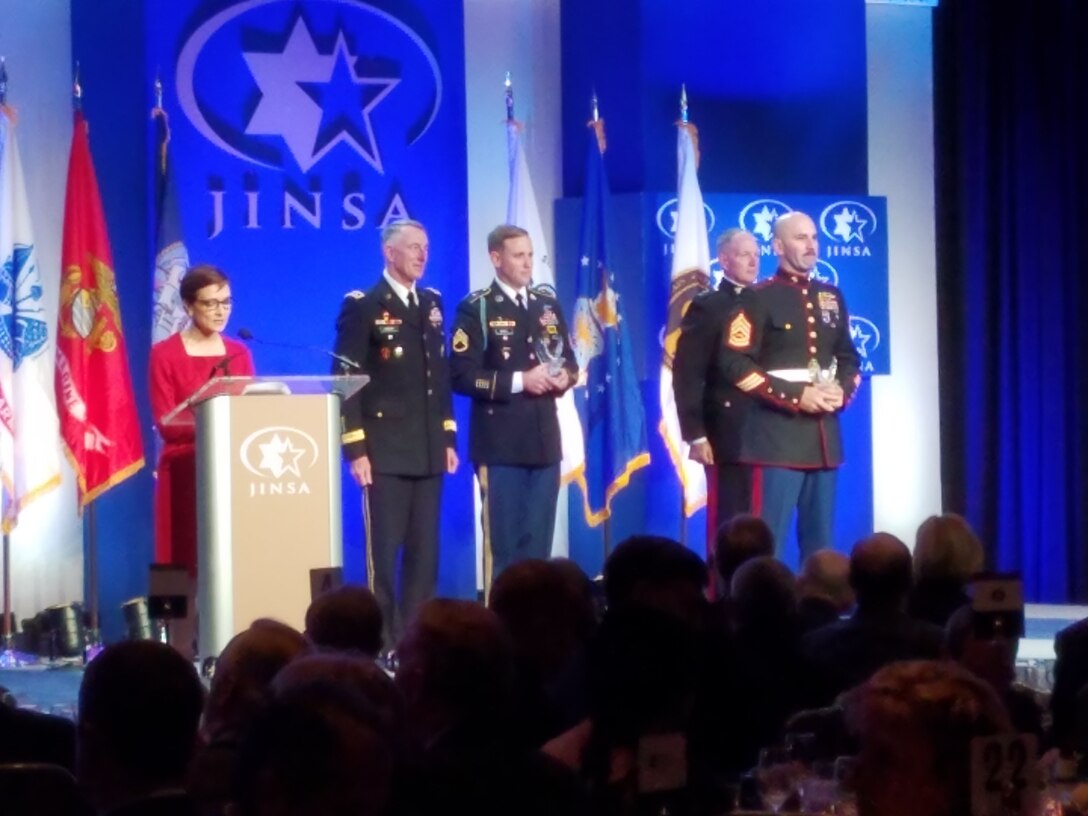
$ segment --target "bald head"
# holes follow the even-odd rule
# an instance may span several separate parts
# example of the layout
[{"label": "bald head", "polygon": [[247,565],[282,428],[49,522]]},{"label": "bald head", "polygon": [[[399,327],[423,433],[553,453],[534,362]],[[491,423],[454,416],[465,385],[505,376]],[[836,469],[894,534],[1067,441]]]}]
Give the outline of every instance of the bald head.
[{"label": "bald head", "polygon": [[779,217],[775,222],[773,244],[781,268],[796,275],[808,276],[817,263],[819,246],[816,228],[812,219],[803,212],[795,211]]},{"label": "bald head", "polygon": [[798,595],[802,598],[811,597],[824,599],[832,603],[841,615],[853,606],[855,598],[849,581],[850,559],[842,553],[829,549],[820,549],[808,556],[804,561],[798,580]]},{"label": "bald head", "polygon": [[859,609],[901,609],[911,588],[912,576],[912,563],[910,551],[900,539],[889,533],[880,532],[860,540],[853,549],[850,560],[850,583],[856,594]]}]

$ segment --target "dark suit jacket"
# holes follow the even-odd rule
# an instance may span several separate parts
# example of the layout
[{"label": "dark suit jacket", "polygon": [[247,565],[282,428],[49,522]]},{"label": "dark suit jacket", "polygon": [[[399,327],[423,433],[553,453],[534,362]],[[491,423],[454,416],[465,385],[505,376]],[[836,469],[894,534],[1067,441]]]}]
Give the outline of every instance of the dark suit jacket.
[{"label": "dark suit jacket", "polygon": [[[1088,684],[1088,618],[1073,624],[1058,632],[1055,638],[1056,661],[1054,667],[1054,681],[1050,705],[1053,718],[1053,735],[1055,744],[1065,752],[1074,749],[1077,729],[1077,693]],[[1082,736],[1081,744],[1087,740]]]},{"label": "dark suit jacket", "polygon": [[21,763],[46,763],[60,766],[73,773],[75,769],[75,725],[65,718],[0,705],[0,764]]},{"label": "dark suit jacket", "polygon": [[892,662],[919,659],[940,659],[943,655],[943,630],[930,624],[913,620],[904,613],[879,616],[859,610],[850,618],[827,625],[805,635],[801,641],[801,655],[814,670],[814,683],[819,687],[820,703],[829,704],[838,694],[862,683],[880,668]]},{"label": "dark suit jacket", "polygon": [[455,318],[451,347],[451,372],[454,391],[472,398],[470,434],[470,459],[477,464],[542,467],[558,463],[561,458],[561,441],[554,394],[533,395],[526,392],[512,393],[513,374],[534,368],[538,363],[538,345],[541,338],[555,337],[562,338],[564,366],[573,379],[578,374],[567,326],[558,302],[548,289],[529,288],[527,308],[522,309],[494,282],[489,288],[473,292],[459,304]]},{"label": "dark suit jacket", "polygon": [[462,813],[480,816],[519,814],[523,816],[580,816],[588,813],[588,795],[574,772],[539,751],[522,749],[496,726],[474,723],[450,729],[431,745],[419,760],[409,777],[414,782],[406,793],[406,812],[423,814],[438,813]]},{"label": "dark suit jacket", "polygon": [[710,443],[717,463],[734,463],[739,458],[741,433],[750,403],[749,397],[727,380],[719,364],[719,354],[723,341],[723,331],[731,313],[744,296],[744,290],[724,279],[719,290],[701,293],[693,299],[684,316],[673,362],[673,388],[681,434],[687,443],[706,436]]},{"label": "dark suit jacket", "polygon": [[833,603],[823,598],[817,597],[803,597],[798,600],[798,614],[801,633],[813,631],[829,624],[837,622],[840,618],[838,611]]},{"label": "dark suit jacket", "polygon": [[350,461],[366,454],[375,472],[405,476],[435,476],[446,471],[446,448],[456,445],[441,297],[437,292],[416,286],[419,309],[414,315],[383,278],[367,294],[356,290],[345,296],[337,322],[336,352],[360,364],[362,373],[371,376],[371,382],[342,405],[342,442],[345,455]]},{"label": "dark suit jacket", "polygon": [[944,627],[953,613],[960,607],[971,601],[960,582],[949,582],[926,580],[922,579],[916,582],[912,589],[908,604],[908,613],[913,618]]}]

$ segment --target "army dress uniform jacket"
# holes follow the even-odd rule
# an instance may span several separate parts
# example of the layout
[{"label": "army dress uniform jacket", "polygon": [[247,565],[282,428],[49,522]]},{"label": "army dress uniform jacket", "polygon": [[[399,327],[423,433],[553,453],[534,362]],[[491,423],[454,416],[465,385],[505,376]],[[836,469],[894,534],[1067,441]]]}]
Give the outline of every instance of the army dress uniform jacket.
[{"label": "army dress uniform jacket", "polygon": [[711,445],[715,462],[721,464],[739,462],[741,450],[741,434],[751,401],[745,393],[737,389],[724,375],[719,359],[725,327],[732,313],[745,295],[745,290],[724,278],[718,290],[702,292],[693,299],[684,316],[673,362],[673,388],[682,438],[688,443],[705,436]]},{"label": "army dress uniform jacket", "polygon": [[365,294],[356,290],[345,296],[337,322],[336,352],[360,364],[361,372],[372,380],[342,406],[342,445],[348,461],[367,455],[375,472],[404,476],[431,476],[446,473],[446,447],[455,447],[456,424],[453,420],[443,307],[440,295],[434,290],[416,287],[418,306],[415,314],[395,293],[384,277]]},{"label": "army dress uniform jacket", "polygon": [[561,444],[555,394],[533,395],[525,391],[512,394],[513,373],[528,370],[538,365],[538,341],[542,338],[562,338],[564,365],[574,383],[578,374],[567,326],[558,302],[548,289],[532,288],[527,289],[528,302],[524,309],[506,295],[496,280],[490,287],[471,293],[458,306],[451,343],[451,378],[454,391],[472,398],[470,433],[470,458],[475,464],[544,467],[561,461]]},{"label": "army dress uniform jacket", "polygon": [[780,268],[775,276],[751,287],[730,318],[726,331],[721,362],[726,379],[755,399],[746,423],[741,444],[741,461],[749,464],[799,469],[838,468],[843,459],[838,413],[808,414],[799,409],[800,396],[818,367],[825,376],[835,367],[835,378],[844,391],[844,408],[860,384],[860,360],[849,333],[849,317],[845,301],[838,287],[790,274]]}]

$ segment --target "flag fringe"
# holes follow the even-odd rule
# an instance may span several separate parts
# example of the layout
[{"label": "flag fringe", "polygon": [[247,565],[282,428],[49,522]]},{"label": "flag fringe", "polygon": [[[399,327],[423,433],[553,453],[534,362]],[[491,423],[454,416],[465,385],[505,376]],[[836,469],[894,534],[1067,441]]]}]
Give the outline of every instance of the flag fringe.
[{"label": "flag fringe", "polygon": [[582,465],[573,472],[568,482],[576,485],[581,489],[584,516],[589,527],[596,527],[612,516],[611,501],[621,491],[627,487],[633,474],[639,470],[649,466],[652,461],[649,452],[641,452],[630,459],[622,470],[605,490],[605,507],[598,511],[593,511],[589,503],[588,494],[588,487],[585,477],[585,469]]}]

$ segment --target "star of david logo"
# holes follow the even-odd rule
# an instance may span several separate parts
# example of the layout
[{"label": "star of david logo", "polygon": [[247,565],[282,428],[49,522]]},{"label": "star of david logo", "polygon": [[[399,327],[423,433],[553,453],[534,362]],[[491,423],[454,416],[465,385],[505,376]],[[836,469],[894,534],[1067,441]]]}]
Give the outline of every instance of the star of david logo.
[{"label": "star of david logo", "polygon": [[851,338],[860,356],[868,360],[869,351],[868,344],[873,340],[873,334],[865,331],[865,327],[861,323],[852,321],[850,329]]},{"label": "star of david logo", "polygon": [[754,221],[752,229],[753,233],[761,237],[764,242],[770,241],[773,236],[773,224],[779,218],[780,214],[776,208],[769,208],[765,203],[760,211],[752,213]]},{"label": "star of david logo", "polygon": [[832,214],[835,225],[832,234],[841,238],[846,244],[855,239],[864,244],[864,227],[869,223],[867,219],[862,218],[858,210],[844,206],[839,212]]},{"label": "star of david logo", "polygon": [[259,469],[268,471],[277,479],[288,473],[300,478],[299,460],[304,454],[306,450],[295,448],[289,440],[276,432],[268,442],[259,444],[258,447],[261,453],[261,459],[258,465]]},{"label": "star of david logo", "polygon": [[278,53],[244,52],[243,57],[262,95],[245,128],[246,135],[281,136],[301,169],[306,172],[338,145],[343,144],[352,149],[380,173],[384,172],[380,152],[371,117],[375,109],[400,82],[400,78],[385,76],[364,76],[360,74],[358,50],[353,52],[343,31],[338,32],[331,54],[320,53],[304,20],[300,17],[296,22],[282,51]]}]

